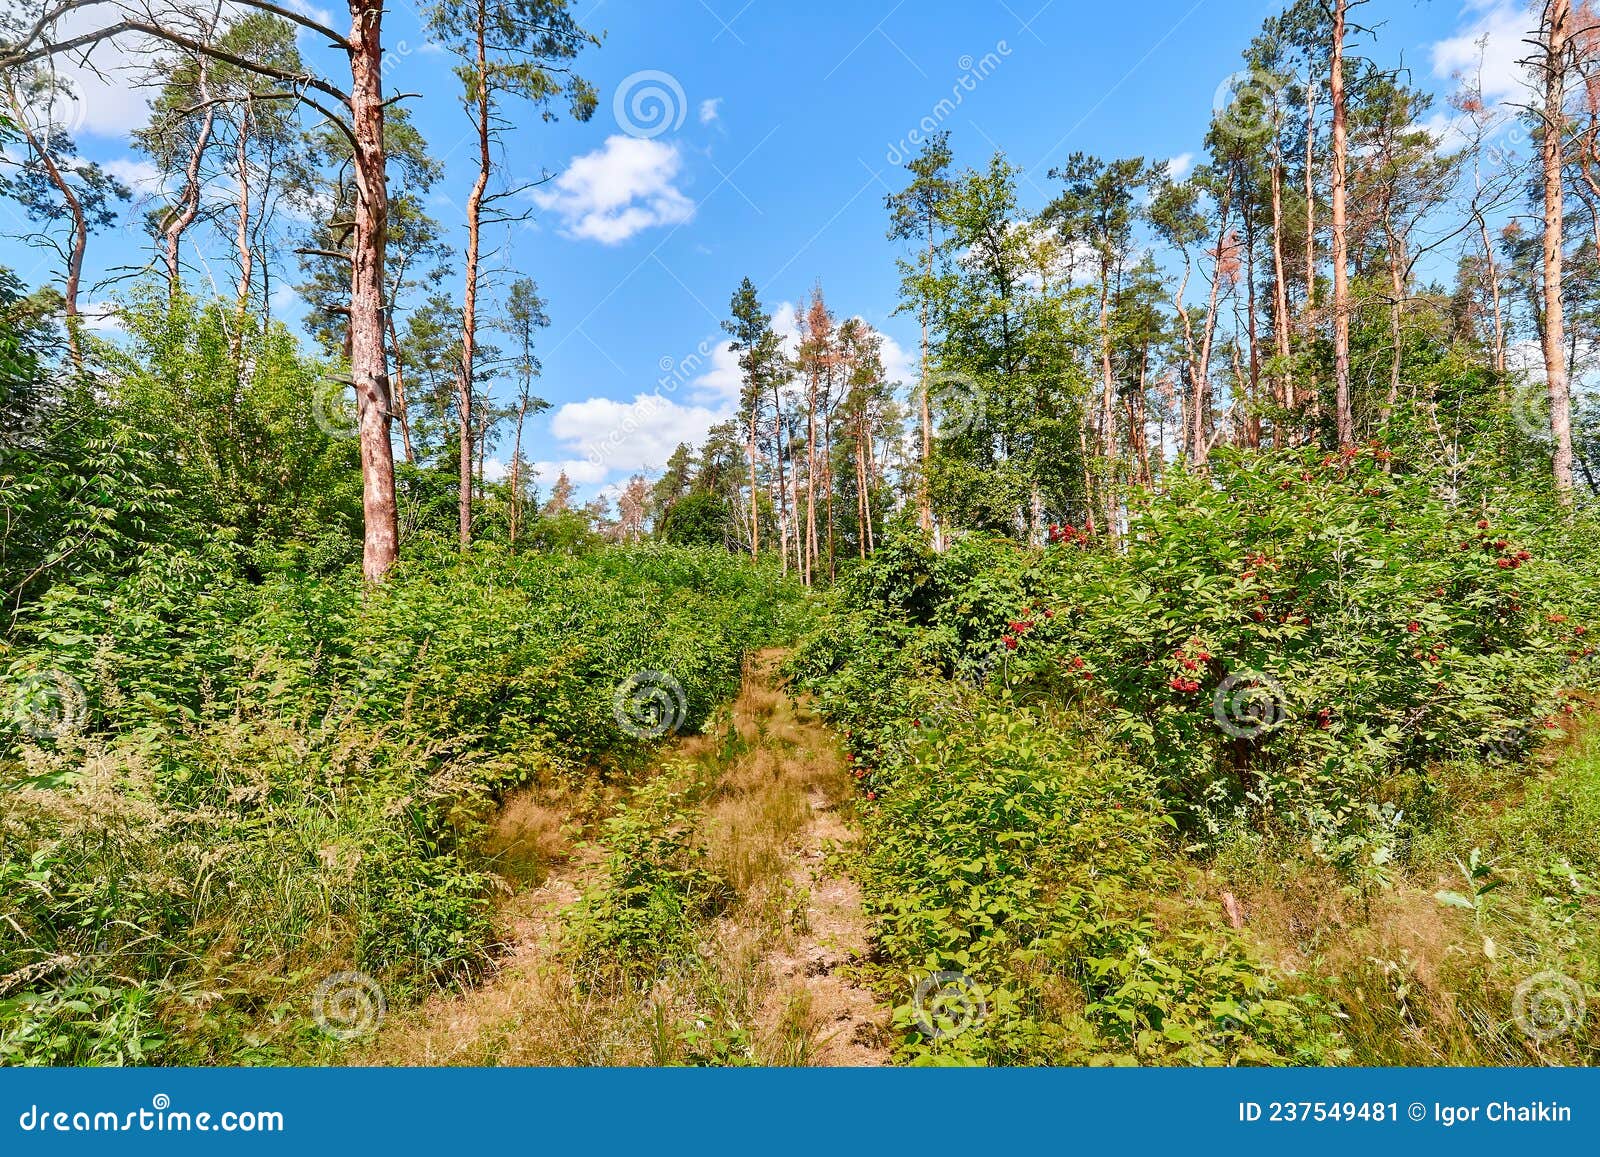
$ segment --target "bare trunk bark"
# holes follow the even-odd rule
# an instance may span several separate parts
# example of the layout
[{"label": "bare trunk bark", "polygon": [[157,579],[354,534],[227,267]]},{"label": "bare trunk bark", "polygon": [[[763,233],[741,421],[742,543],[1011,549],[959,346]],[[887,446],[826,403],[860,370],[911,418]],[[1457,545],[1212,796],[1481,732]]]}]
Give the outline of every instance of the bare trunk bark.
[{"label": "bare trunk bark", "polygon": [[528,407],[528,396],[524,391],[519,405],[515,430],[513,456],[510,473],[510,483],[511,495],[509,525],[509,538],[514,546],[518,538],[521,508],[520,448],[522,441],[525,418]]},{"label": "bare trunk bark", "polygon": [[29,124],[14,89],[7,85],[7,94],[12,113],[12,121],[21,131],[27,144],[44,166],[48,180],[62,197],[71,218],[70,238],[63,294],[63,309],[69,358],[75,373],[83,373],[83,360],[80,339],[81,332],[78,297],[88,232],[86,220],[81,201],[74,192],[48,149],[46,142],[42,142]]},{"label": "bare trunk bark", "polygon": [[1346,0],[1334,0],[1330,81],[1332,120],[1331,171],[1332,259],[1336,425],[1338,443],[1345,447],[1354,443],[1355,434],[1350,386],[1348,251],[1346,212],[1346,107],[1343,70]]},{"label": "bare trunk bark", "polygon": [[1218,236],[1214,257],[1210,296],[1202,337],[1200,357],[1193,376],[1192,430],[1191,459],[1195,465],[1204,465],[1208,458],[1209,445],[1205,430],[1206,399],[1209,380],[1211,352],[1215,331],[1218,300],[1228,240],[1227,222],[1231,208],[1232,190],[1232,173],[1225,184],[1219,215]]},{"label": "bare trunk bark", "polygon": [[753,559],[759,557],[759,514],[757,464],[758,457],[757,440],[757,432],[759,417],[760,389],[754,382],[751,388],[751,409],[747,452],[750,470],[750,511],[751,551]]},{"label": "bare trunk bark", "polygon": [[[922,439],[921,452],[921,475],[919,481],[919,524],[924,533],[932,532],[930,469],[932,429],[929,395],[929,328],[927,303],[923,301],[920,310],[921,334],[921,386],[919,402]],[[934,217],[930,207],[927,240],[927,273],[931,277],[933,270],[934,246]]]},{"label": "bare trunk bark", "polygon": [[1308,313],[1315,307],[1315,156],[1314,151],[1316,132],[1315,128],[1316,88],[1315,77],[1308,72],[1306,88],[1306,139],[1304,185],[1305,201],[1305,232],[1304,249],[1306,294],[1303,308]]},{"label": "bare trunk bark", "polygon": [[482,205],[492,166],[489,114],[489,98],[486,41],[488,17],[485,0],[478,0],[476,12],[476,131],[479,149],[478,170],[468,201],[466,215],[468,232],[462,318],[462,350],[458,376],[458,409],[460,445],[458,468],[458,536],[460,548],[465,551],[470,545],[472,531],[473,429],[476,311],[479,274]]},{"label": "bare trunk bark", "polygon": [[[1281,162],[1275,158],[1271,175],[1271,194],[1274,294],[1273,300],[1275,352],[1283,366],[1279,375],[1278,400],[1285,409],[1293,410],[1295,406],[1293,375],[1287,364],[1290,353],[1290,337],[1285,259],[1282,241],[1282,184],[1283,170]],[[1281,445],[1284,440],[1280,432],[1274,431],[1275,444]]]},{"label": "bare trunk bark", "polygon": [[181,242],[183,234],[198,216],[201,196],[200,170],[205,151],[209,146],[215,121],[215,106],[209,104],[211,97],[208,62],[202,57],[198,65],[198,90],[200,101],[207,104],[184,171],[184,186],[178,207],[168,215],[161,227],[163,250],[169,284],[169,300],[175,298],[181,290]]},{"label": "bare trunk bark", "polygon": [[1565,83],[1569,45],[1571,14],[1570,0],[1547,0],[1541,29],[1545,42],[1543,127],[1541,145],[1543,188],[1543,296],[1545,319],[1542,342],[1550,407],[1551,434],[1554,442],[1553,469],[1555,487],[1563,502],[1570,502],[1573,485],[1573,452],[1570,422],[1570,397],[1565,345],[1564,310],[1562,295],[1563,258],[1563,190],[1562,186]]},{"label": "bare trunk bark", "polygon": [[350,0],[352,27],[349,39],[352,77],[351,104],[356,188],[352,240],[353,253],[350,314],[350,360],[358,400],[363,481],[364,545],[363,571],[367,581],[381,581],[397,560],[398,540],[393,453],[390,438],[390,401],[385,342],[384,270],[388,210],[382,81],[381,25],[384,0]]},{"label": "bare trunk bark", "polygon": [[252,103],[247,99],[242,107],[235,149],[236,179],[238,184],[235,244],[238,256],[239,270],[236,292],[235,332],[231,340],[236,358],[240,350],[247,318],[254,273],[250,227],[251,193],[248,147],[253,111]]},{"label": "bare trunk bark", "polygon": [[393,310],[388,308],[385,319],[390,348],[394,358],[393,393],[393,408],[400,425],[404,457],[408,465],[415,463],[414,450],[409,425],[408,406],[405,393],[403,368]]}]

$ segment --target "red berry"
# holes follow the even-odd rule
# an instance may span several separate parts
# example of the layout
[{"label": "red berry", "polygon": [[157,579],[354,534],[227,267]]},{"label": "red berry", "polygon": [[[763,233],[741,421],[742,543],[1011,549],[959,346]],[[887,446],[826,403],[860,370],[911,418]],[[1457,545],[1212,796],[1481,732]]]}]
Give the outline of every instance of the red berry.
[{"label": "red berry", "polygon": [[1407,623],[1406,630],[1411,633],[1417,633],[1420,629],[1420,624],[1414,620]]}]

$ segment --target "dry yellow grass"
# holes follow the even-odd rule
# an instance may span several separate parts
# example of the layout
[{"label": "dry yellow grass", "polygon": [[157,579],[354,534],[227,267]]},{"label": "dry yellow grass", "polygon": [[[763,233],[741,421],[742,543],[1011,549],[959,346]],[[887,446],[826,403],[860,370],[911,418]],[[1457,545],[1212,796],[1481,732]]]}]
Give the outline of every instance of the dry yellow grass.
[{"label": "dry yellow grass", "polygon": [[[511,950],[483,985],[463,993],[437,995],[415,1009],[398,1013],[352,1062],[401,1065],[639,1065],[679,1063],[884,1064],[884,1010],[843,975],[842,965],[867,951],[866,924],[854,884],[826,866],[826,849],[854,837],[840,810],[851,794],[851,782],[834,736],[776,686],[777,651],[753,657],[741,694],[725,719],[663,753],[663,761],[697,761],[714,778],[696,827],[712,870],[731,884],[738,899],[701,929],[695,957],[642,986],[610,977],[577,975],[562,948],[563,915],[596,880],[603,852],[592,845],[573,845],[572,834],[588,817],[564,811],[549,793],[526,793],[509,800],[492,825],[488,848],[515,889],[501,910]],[[739,740],[727,759],[730,723]]]}]

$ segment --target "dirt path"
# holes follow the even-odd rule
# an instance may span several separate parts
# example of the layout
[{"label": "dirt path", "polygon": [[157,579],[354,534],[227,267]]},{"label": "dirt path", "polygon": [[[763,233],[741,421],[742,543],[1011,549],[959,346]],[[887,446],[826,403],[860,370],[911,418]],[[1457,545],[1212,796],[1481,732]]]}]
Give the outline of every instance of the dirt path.
[{"label": "dirt path", "polygon": [[509,864],[525,866],[525,885],[513,886],[500,911],[510,947],[483,984],[461,993],[436,995],[417,1007],[393,1014],[379,1033],[349,1058],[356,1063],[416,1065],[748,1063],[818,1065],[887,1064],[887,1010],[853,980],[851,966],[868,952],[868,925],[857,888],[828,852],[856,838],[850,815],[853,786],[835,736],[806,708],[778,689],[779,651],[752,656],[740,696],[701,736],[687,737],[664,751],[660,765],[690,763],[704,768],[707,785],[695,832],[714,870],[733,885],[738,900],[703,928],[696,960],[647,988],[579,984],[562,949],[568,911],[586,891],[604,884],[604,848],[572,843],[562,802],[524,794],[507,802],[491,842]]}]

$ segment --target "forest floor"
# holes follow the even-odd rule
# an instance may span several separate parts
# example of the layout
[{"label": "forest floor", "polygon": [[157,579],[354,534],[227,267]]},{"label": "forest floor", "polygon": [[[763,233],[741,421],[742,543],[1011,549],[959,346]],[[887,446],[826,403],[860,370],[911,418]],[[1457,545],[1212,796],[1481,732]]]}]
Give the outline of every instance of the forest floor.
[{"label": "forest floor", "polygon": [[837,738],[807,707],[780,689],[777,672],[784,653],[772,649],[751,657],[739,697],[699,735],[676,741],[631,787],[691,768],[696,782],[693,839],[705,850],[709,867],[733,887],[734,900],[696,929],[696,957],[645,982],[601,979],[571,952],[575,906],[583,896],[605,886],[607,849],[596,835],[596,819],[628,806],[626,790],[583,808],[558,793],[531,790],[506,800],[491,841],[512,880],[500,912],[506,948],[480,985],[434,996],[415,1008],[394,1012],[378,1033],[348,1057],[353,1063],[415,1065],[617,1065],[705,1063],[879,1065],[888,1063],[888,1011],[857,977],[870,949],[859,890],[835,853],[857,838],[850,808],[853,785]]}]

